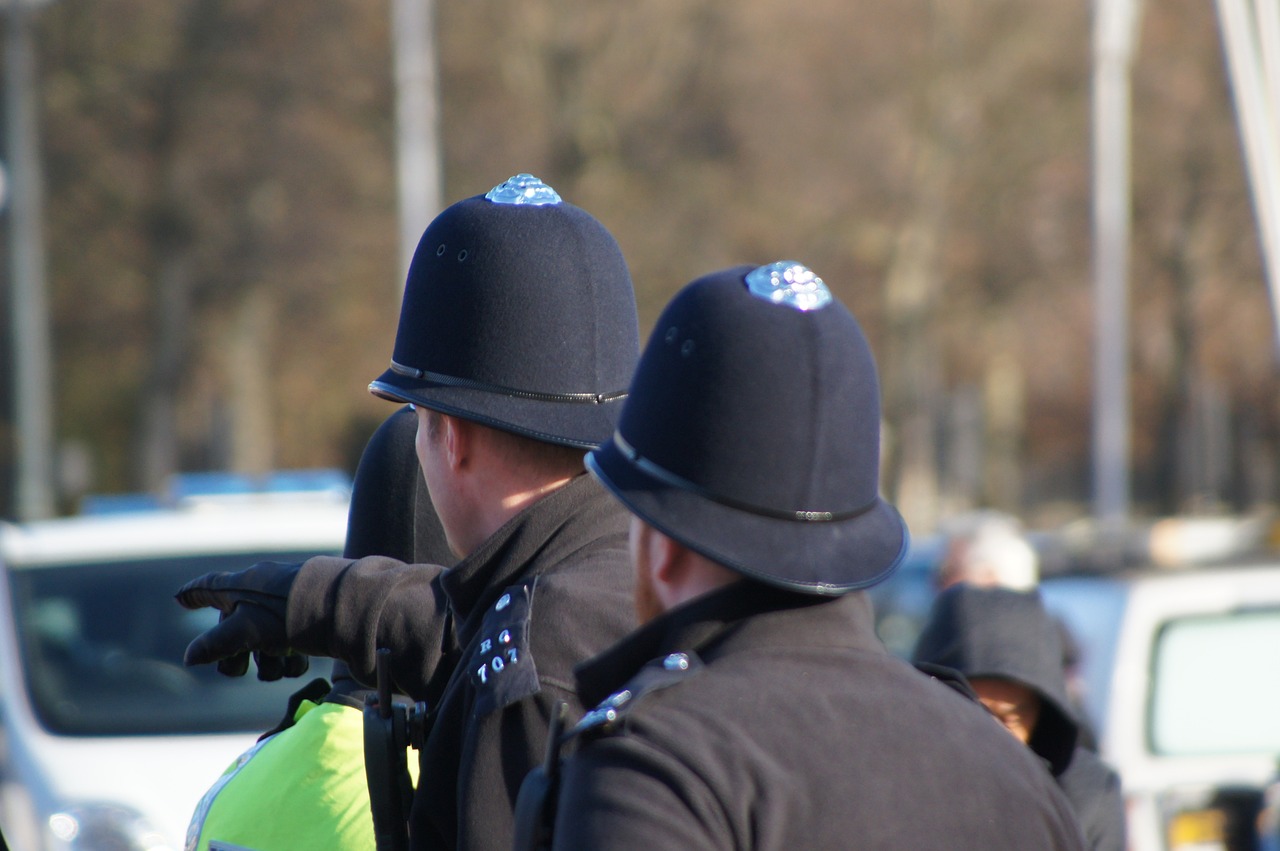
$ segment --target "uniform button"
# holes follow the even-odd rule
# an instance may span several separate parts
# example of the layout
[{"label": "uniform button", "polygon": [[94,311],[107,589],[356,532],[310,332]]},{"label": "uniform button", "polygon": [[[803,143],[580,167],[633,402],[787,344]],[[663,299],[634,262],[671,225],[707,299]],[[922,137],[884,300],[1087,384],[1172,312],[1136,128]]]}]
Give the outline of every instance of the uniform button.
[{"label": "uniform button", "polygon": [[617,712],[614,708],[601,705],[585,715],[579,723],[579,727],[583,728],[587,728],[604,724],[611,723],[617,719]]},{"label": "uniform button", "polygon": [[670,671],[685,670],[689,669],[689,659],[686,653],[674,653],[666,657],[663,662],[664,668]]}]

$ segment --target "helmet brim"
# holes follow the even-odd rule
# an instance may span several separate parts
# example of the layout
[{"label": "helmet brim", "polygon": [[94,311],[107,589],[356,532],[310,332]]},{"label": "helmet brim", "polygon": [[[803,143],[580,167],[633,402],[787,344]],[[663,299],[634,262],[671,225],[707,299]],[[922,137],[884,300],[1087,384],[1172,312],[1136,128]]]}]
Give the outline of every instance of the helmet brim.
[{"label": "helmet brim", "polygon": [[612,440],[586,456],[586,468],[635,515],[662,533],[710,559],[752,579],[789,590],[818,595],[838,595],[872,586],[889,577],[906,556],[909,538],[906,524],[893,506],[881,498],[852,518],[822,522],[812,522],[771,517],[730,506],[657,478],[634,464]]},{"label": "helmet brim", "polygon": [[443,384],[426,379],[411,378],[389,369],[368,385],[371,394],[390,401],[413,404],[543,442],[588,450],[595,448],[608,439],[616,426],[625,396],[616,396],[601,402],[554,400],[495,392],[488,389]]}]

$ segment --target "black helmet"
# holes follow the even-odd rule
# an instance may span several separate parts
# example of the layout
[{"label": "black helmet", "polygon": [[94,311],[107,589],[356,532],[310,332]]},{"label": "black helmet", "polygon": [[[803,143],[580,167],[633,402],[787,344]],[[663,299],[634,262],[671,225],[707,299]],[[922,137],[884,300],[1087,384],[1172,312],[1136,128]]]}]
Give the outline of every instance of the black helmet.
[{"label": "black helmet", "polygon": [[888,576],[905,555],[908,530],[896,510],[878,495],[880,410],[877,371],[868,343],[854,317],[805,266],[789,261],[756,268],[745,266],[723,270],[692,282],[677,295],[660,316],[637,369],[617,432],[610,441],[587,456],[587,467],[637,516],[663,533],[723,565],[762,582],[811,594],[838,594],[874,584]]},{"label": "black helmet", "polygon": [[628,269],[616,240],[590,213],[562,201],[557,193],[532,175],[519,174],[489,192],[454,203],[432,221],[418,244],[408,274],[390,369],[369,385],[379,397],[418,405],[546,442],[587,449],[600,444],[612,432],[640,349],[635,299]]}]

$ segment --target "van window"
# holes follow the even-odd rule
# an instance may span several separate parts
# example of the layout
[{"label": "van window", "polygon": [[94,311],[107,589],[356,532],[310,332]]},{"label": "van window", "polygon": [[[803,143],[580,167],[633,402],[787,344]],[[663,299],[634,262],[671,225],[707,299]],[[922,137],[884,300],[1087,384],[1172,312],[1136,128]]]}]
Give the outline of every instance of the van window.
[{"label": "van window", "polygon": [[245,731],[260,732],[274,726],[283,715],[288,697],[302,685],[292,678],[266,684],[257,680],[254,665],[244,677],[232,678],[218,674],[214,665],[185,668],[181,661],[188,642],[217,623],[217,610],[186,611],[172,597],[186,581],[210,571],[242,569],[259,560],[300,561],[315,553],[252,553],[23,568],[10,572],[11,593],[26,682],[35,714],[49,732],[72,735],[151,735]]},{"label": "van window", "polygon": [[1149,710],[1151,751],[1161,755],[1179,756],[1280,753],[1280,613],[1280,609],[1260,609],[1208,616],[1189,617],[1168,622],[1158,634],[1153,660]]}]

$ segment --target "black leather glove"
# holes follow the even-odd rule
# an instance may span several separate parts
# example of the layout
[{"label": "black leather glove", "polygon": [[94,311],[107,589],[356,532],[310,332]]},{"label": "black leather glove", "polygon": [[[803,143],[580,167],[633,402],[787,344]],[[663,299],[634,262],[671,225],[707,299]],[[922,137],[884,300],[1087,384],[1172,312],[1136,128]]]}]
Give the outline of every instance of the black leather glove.
[{"label": "black leather glove", "polygon": [[188,609],[217,608],[221,614],[218,624],[195,638],[186,649],[183,663],[189,666],[217,662],[217,671],[228,676],[243,676],[247,671],[251,652],[258,667],[258,679],[268,681],[300,676],[309,668],[308,658],[291,650],[288,646],[286,628],[286,610],[289,591],[302,565],[262,562],[243,571],[206,574],[184,585],[175,595],[176,602]]}]

